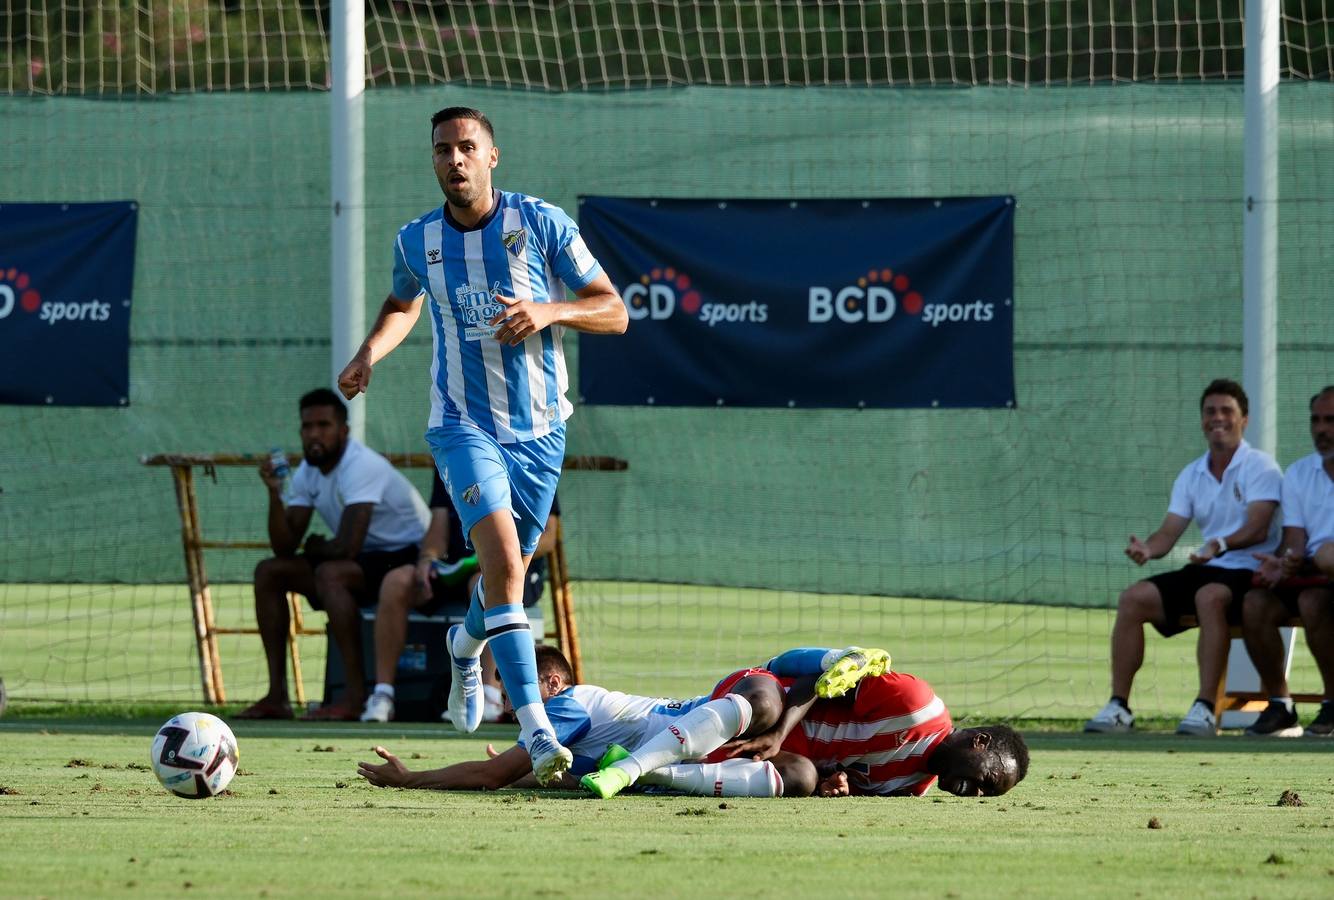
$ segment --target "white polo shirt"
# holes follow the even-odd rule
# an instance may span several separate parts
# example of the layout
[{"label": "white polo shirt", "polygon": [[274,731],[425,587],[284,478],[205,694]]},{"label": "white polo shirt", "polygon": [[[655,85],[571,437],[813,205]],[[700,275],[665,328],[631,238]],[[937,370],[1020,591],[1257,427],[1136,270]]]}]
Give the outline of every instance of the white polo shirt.
[{"label": "white polo shirt", "polygon": [[430,518],[429,509],[413,485],[386,458],[350,437],[337,466],[326,475],[303,460],[295,471],[284,500],[288,506],[313,507],[330,530],[336,535],[345,507],[361,503],[374,504],[368,530],[362,546],[363,551],[390,551],[421,543]]},{"label": "white polo shirt", "polygon": [[1307,536],[1307,556],[1313,555],[1322,544],[1334,539],[1334,481],[1324,469],[1323,460],[1319,453],[1313,453],[1289,465],[1285,474],[1282,489],[1282,506],[1284,525],[1305,529]]},{"label": "white polo shirt", "polygon": [[[1273,457],[1252,447],[1243,439],[1219,482],[1209,471],[1207,453],[1185,467],[1174,482],[1168,512],[1194,520],[1206,540],[1231,534],[1245,525],[1248,504],[1259,501],[1280,501],[1282,490],[1282,472]],[[1281,530],[1281,517],[1277,514],[1272,518],[1267,538],[1259,544],[1225,553],[1207,564],[1232,569],[1258,569],[1259,563],[1252,554],[1273,552],[1278,546]]]}]

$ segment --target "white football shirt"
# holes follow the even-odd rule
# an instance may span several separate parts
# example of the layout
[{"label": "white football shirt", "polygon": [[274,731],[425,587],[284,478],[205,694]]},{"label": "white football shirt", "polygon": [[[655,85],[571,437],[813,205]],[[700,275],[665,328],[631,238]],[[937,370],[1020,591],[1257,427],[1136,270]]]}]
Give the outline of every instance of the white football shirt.
[{"label": "white football shirt", "polygon": [[303,460],[294,473],[284,500],[288,506],[313,507],[330,530],[336,534],[345,508],[350,505],[362,503],[375,504],[362,549],[366,551],[390,551],[420,543],[430,519],[429,509],[414,486],[384,457],[353,438],[349,438],[339,463],[326,475]]},{"label": "white football shirt", "polygon": [[1313,555],[1322,544],[1334,539],[1334,481],[1324,469],[1323,460],[1319,453],[1313,453],[1289,465],[1283,481],[1281,506],[1285,525],[1305,529],[1307,536],[1307,556]]},{"label": "white football shirt", "polygon": [[[1195,521],[1205,539],[1232,534],[1245,523],[1247,506],[1256,501],[1279,501],[1281,497],[1282,473],[1273,457],[1252,447],[1243,439],[1219,482],[1208,469],[1208,452],[1184,468],[1174,483],[1168,512]],[[1232,569],[1258,569],[1259,563],[1252,554],[1271,552],[1278,546],[1281,530],[1281,516],[1276,513],[1272,519],[1267,537],[1259,544],[1226,553],[1209,561],[1209,565]]]}]

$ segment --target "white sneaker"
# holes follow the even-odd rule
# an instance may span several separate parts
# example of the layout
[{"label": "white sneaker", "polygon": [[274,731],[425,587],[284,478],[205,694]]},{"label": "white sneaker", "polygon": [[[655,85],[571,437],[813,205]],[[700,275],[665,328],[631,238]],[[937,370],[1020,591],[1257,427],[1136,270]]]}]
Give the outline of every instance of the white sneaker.
[{"label": "white sneaker", "polygon": [[389,695],[381,691],[373,691],[366,702],[364,710],[360,717],[361,722],[388,722],[394,718],[395,704],[394,699]]},{"label": "white sneaker", "polygon": [[482,674],[479,657],[461,658],[456,656],[453,649],[454,635],[464,626],[456,624],[448,630],[446,643],[451,666],[451,680],[447,710],[451,721],[458,732],[469,733],[476,731],[482,720],[484,707]]},{"label": "white sneaker", "polygon": [[573,758],[571,751],[559,744],[551,733],[544,729],[539,729],[530,736],[526,743],[536,778],[541,785],[548,785],[558,780],[563,772],[567,771],[572,766]]},{"label": "white sneaker", "polygon": [[1176,734],[1210,737],[1217,735],[1216,716],[1202,703],[1197,700],[1193,704],[1176,729]]},{"label": "white sneaker", "polygon": [[1094,733],[1126,733],[1132,731],[1134,726],[1134,716],[1122,705],[1115,701],[1109,701],[1096,715],[1085,723],[1084,731]]}]

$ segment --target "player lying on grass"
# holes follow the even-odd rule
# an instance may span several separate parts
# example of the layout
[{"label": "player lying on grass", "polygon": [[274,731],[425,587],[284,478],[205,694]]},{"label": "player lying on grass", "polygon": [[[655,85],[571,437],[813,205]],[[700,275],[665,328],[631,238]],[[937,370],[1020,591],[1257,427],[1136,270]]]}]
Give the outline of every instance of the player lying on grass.
[{"label": "player lying on grass", "polygon": [[[573,752],[573,775],[595,771],[609,744],[629,746],[644,755],[652,769],[672,768],[671,763],[704,756],[733,738],[754,736],[770,729],[784,712],[783,690],[771,676],[730,678],[727,690],[685,701],[629,695],[590,685],[574,685],[571,666],[558,649],[543,646],[536,649],[539,686],[546,710],[561,743]],[[382,746],[374,748],[384,764],[359,763],[358,774],[377,786],[459,790],[482,790],[526,785],[532,764],[523,742],[486,760],[469,761],[433,770],[412,772]],[[709,766],[686,766],[690,773],[671,775],[670,787],[690,793],[724,796],[778,796],[789,779],[802,796],[815,789],[816,769],[804,760],[797,760],[785,776],[769,761],[739,759],[721,761]],[[571,777],[560,783],[572,789],[578,785]],[[645,783],[663,783],[648,777]]]},{"label": "player lying on grass", "polygon": [[[772,761],[779,772],[800,771],[801,762],[810,761],[820,775],[810,792],[832,797],[853,794],[892,796],[923,795],[937,779],[943,791],[962,796],[999,796],[1026,777],[1029,753],[1022,737],[1005,725],[955,729],[948,711],[927,682],[905,673],[884,672],[885,660],[866,652],[806,648],[789,651],[769,661],[763,669],[740,670],[719,683],[712,696],[724,695],[737,682],[771,679],[789,686],[785,708],[776,727],[756,738],[733,740],[708,757],[707,762],[743,757],[756,761]],[[600,771],[580,781],[589,791],[608,798],[635,780],[680,788],[671,781],[701,766],[673,765],[644,776],[645,762],[639,753],[629,754],[614,749],[602,760]],[[784,796],[802,796],[795,779],[785,778]],[[814,682],[811,673],[824,673]]]}]

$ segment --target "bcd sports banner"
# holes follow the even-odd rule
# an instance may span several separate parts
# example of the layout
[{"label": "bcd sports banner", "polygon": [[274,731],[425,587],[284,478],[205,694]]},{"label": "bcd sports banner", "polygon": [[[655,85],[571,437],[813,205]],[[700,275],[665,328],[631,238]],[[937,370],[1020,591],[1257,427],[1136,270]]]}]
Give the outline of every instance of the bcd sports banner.
[{"label": "bcd sports banner", "polygon": [[580,395],[589,404],[699,406],[900,408],[907,407],[1007,407],[1015,404],[1012,356],[1014,203],[1010,196],[932,200],[658,200],[588,197],[581,199],[579,220],[583,238],[621,292],[631,318],[625,336],[580,335]]},{"label": "bcd sports banner", "polygon": [[0,204],[0,403],[21,405],[122,406],[128,403],[129,322],[138,205],[129,201],[104,203]]}]

